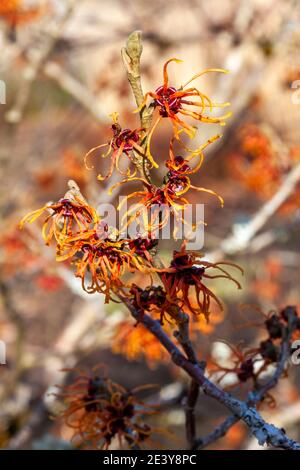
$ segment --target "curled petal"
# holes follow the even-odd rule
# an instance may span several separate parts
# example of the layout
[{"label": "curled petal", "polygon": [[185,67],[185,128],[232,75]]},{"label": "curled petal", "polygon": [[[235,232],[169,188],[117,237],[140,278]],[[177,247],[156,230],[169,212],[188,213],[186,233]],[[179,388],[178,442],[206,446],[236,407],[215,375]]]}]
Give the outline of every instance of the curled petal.
[{"label": "curled petal", "polygon": [[201,187],[197,187],[193,185],[190,185],[190,189],[191,188],[197,191],[201,192],[205,192],[211,194],[215,196],[219,199],[222,208],[224,205],[224,199],[215,192],[212,190],[205,188]]},{"label": "curled petal", "polygon": [[21,221],[19,223],[19,228],[21,229],[24,227],[25,223],[30,223],[34,222],[37,218],[39,218],[41,214],[42,214],[47,210],[51,209],[51,206],[45,206],[41,208],[30,213],[23,217]]},{"label": "curled petal", "polygon": [[105,158],[110,154],[112,147],[112,141],[109,142],[111,143],[105,143],[97,146],[93,148],[86,153],[84,157],[84,162],[86,169],[90,170],[94,168],[93,164],[91,167],[88,166],[87,161],[88,157],[92,155],[95,151],[99,149],[107,146],[109,147],[107,152],[104,154],[102,154],[102,157]]},{"label": "curled petal", "polygon": [[135,181],[139,181],[143,183],[143,185],[147,187],[147,188],[151,188],[151,185],[144,179],[139,177],[135,177],[133,178],[127,178],[123,180],[122,181],[115,184],[109,188],[109,194],[112,194],[113,190],[120,186],[121,185],[125,184],[129,182]]},{"label": "curled petal", "polygon": [[168,87],[168,81],[169,81],[167,69],[169,64],[172,62],[180,63],[184,62],[182,60],[174,58],[171,58],[164,64],[163,71],[164,89],[167,89]]},{"label": "curled petal", "polygon": [[207,73],[214,72],[218,72],[226,74],[230,73],[229,70],[224,69],[220,68],[209,68],[207,69],[206,69],[197,74],[196,74],[183,85],[182,86],[181,88],[184,88],[193,81],[198,78],[202,76]]}]

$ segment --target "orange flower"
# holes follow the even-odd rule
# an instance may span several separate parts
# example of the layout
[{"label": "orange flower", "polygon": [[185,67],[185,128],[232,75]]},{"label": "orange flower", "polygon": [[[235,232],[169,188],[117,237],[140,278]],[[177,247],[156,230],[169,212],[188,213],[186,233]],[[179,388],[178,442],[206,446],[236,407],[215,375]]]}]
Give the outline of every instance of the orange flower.
[{"label": "orange flower", "polygon": [[75,276],[82,279],[82,286],[85,291],[89,293],[102,292],[105,296],[105,302],[109,303],[111,291],[120,293],[123,287],[129,287],[122,279],[125,274],[130,273],[138,272],[151,275],[155,270],[151,263],[152,258],[146,247],[139,247],[138,251],[132,247],[133,240],[124,239],[113,241],[108,238],[104,239],[99,238],[96,231],[90,231],[66,240],[64,245],[65,251],[56,257],[58,261],[63,261],[70,258],[75,257],[75,263],[77,270]]},{"label": "orange flower", "polygon": [[151,250],[156,244],[155,240],[145,239],[118,239],[118,233],[113,236],[109,233],[109,227],[105,224],[100,223],[99,218],[95,210],[87,204],[75,183],[71,181],[69,185],[70,189],[63,198],[56,204],[51,204],[31,213],[23,218],[20,224],[21,229],[25,222],[32,222],[49,209],[53,212],[47,216],[43,226],[43,234],[46,244],[49,244],[54,235],[57,245],[57,261],[64,261],[72,258],[77,269],[75,275],[81,279],[83,289],[89,293],[102,292],[105,296],[105,303],[109,302],[112,292],[123,292],[123,287],[129,287],[122,278],[128,273],[138,272],[151,275],[155,270],[152,261]]},{"label": "orange flower", "polygon": [[[155,286],[151,285],[143,289],[132,283],[129,294],[130,301],[135,310],[138,314],[138,317],[141,318],[145,312],[149,312],[153,316],[160,319],[161,324],[163,324],[163,319],[167,316],[171,317],[177,313],[178,309],[176,302],[171,300],[167,298],[167,294],[162,286]],[[157,269],[158,273],[162,271],[162,269]]]},{"label": "orange flower", "polygon": [[[191,82],[209,72],[214,72],[229,73],[226,70],[217,68],[207,69],[195,75],[182,86],[178,88],[169,85],[169,80],[167,68],[170,62],[183,62],[180,60],[173,58],[167,61],[164,65],[163,72],[163,85],[159,86],[155,92],[150,92],[146,93],[144,100],[137,111],[140,111],[146,104],[149,96],[153,99],[151,105],[158,109],[159,115],[152,128],[148,136],[147,145],[147,150],[146,154],[149,160],[153,161],[150,150],[150,142],[154,131],[162,118],[169,118],[173,125],[175,137],[178,138],[180,128],[192,138],[195,134],[195,128],[183,121],[178,115],[190,117],[198,121],[208,123],[217,123],[224,125],[226,120],[231,114],[230,112],[222,116],[216,117],[210,116],[206,114],[207,108],[211,113],[214,108],[222,108],[227,106],[231,103],[213,103],[209,97],[194,87],[190,88],[186,88]],[[200,108],[198,112],[189,109],[191,106],[195,108]],[[199,98],[201,101],[193,101],[194,97]]]},{"label": "orange flower", "polygon": [[[175,220],[180,223],[175,225],[173,233],[175,239],[180,225],[181,224],[188,224],[185,220],[183,211],[189,202],[183,195],[192,189],[198,192],[205,192],[217,197],[223,206],[223,199],[212,190],[206,188],[193,186],[188,176],[179,172],[171,171],[165,179],[162,187],[158,187],[142,178],[136,177],[124,180],[114,185],[110,189],[111,193],[116,187],[128,182],[139,181],[144,185],[145,189],[134,192],[124,197],[118,208],[119,211],[131,199],[137,199],[137,202],[130,207],[121,218],[121,231],[125,230],[129,226],[134,222],[140,224],[145,233],[152,234],[163,227],[168,223],[171,212],[174,216]],[[205,223],[202,221],[198,221],[196,225]],[[189,226],[190,230],[193,227]]]},{"label": "orange flower", "polygon": [[91,223],[93,224],[97,223],[98,219],[96,212],[91,206],[84,204],[79,200],[74,200],[63,198],[56,203],[47,205],[26,215],[20,223],[20,228],[22,228],[26,222],[32,223],[39,217],[46,212],[52,211],[47,217],[43,225],[43,229],[42,231],[45,242],[48,245],[54,236],[60,246],[65,239],[79,232],[88,230]]},{"label": "orange flower", "polygon": [[[197,315],[202,314],[208,321],[211,309],[212,299],[219,309],[223,309],[221,302],[218,298],[204,283],[204,279],[225,279],[230,280],[236,284],[240,290],[241,286],[237,280],[233,278],[230,274],[223,266],[231,266],[243,272],[239,266],[229,262],[223,262],[213,263],[203,260],[201,256],[198,252],[190,251],[186,251],[186,243],[183,243],[180,251],[174,251],[173,258],[169,267],[161,274],[161,278],[168,297],[173,301],[178,298],[178,303],[181,308],[186,307],[193,313]],[[216,270],[215,274],[208,274],[207,270]],[[196,299],[197,305],[193,305],[193,298]]]},{"label": "orange flower", "polygon": [[[204,159],[203,151],[211,144],[220,138],[222,135],[218,134],[208,139],[206,143],[202,145],[197,149],[193,150],[189,149],[181,140],[176,139],[175,135],[170,141],[169,150],[169,157],[165,164],[166,166],[172,173],[188,175],[194,174],[200,169]],[[174,148],[175,141],[182,147],[190,153],[187,157],[183,157],[180,155],[176,155]],[[194,167],[191,167],[191,161],[196,158],[198,158],[198,161]],[[179,136],[183,131],[179,131]]]},{"label": "orange flower", "polygon": [[61,199],[56,203],[47,205],[26,215],[20,222],[19,227],[22,228],[26,222],[32,223],[45,212],[49,214],[44,222],[42,232],[45,242],[48,246],[54,236],[60,251],[67,238],[73,237],[79,233],[85,232],[96,225],[99,221],[99,218],[94,208],[89,205],[79,193],[77,195],[71,190],[66,193],[65,197]]},{"label": "orange flower", "polygon": [[74,431],[72,441],[77,445],[97,449],[108,449],[114,438],[118,439],[121,449],[125,443],[130,448],[138,446],[149,440],[153,432],[158,432],[144,422],[144,417],[154,413],[154,406],[147,405],[138,399],[136,395],[139,391],[151,386],[138,387],[132,390],[128,390],[107,378],[95,373],[98,367],[94,369],[93,374],[88,374],[83,371],[79,370],[79,375],[72,385],[63,387],[61,392],[57,396],[64,399],[67,406],[60,416]]},{"label": "orange flower", "polygon": [[113,132],[113,136],[109,142],[102,144],[91,149],[84,157],[86,168],[89,169],[95,168],[87,166],[87,159],[99,149],[105,147],[109,147],[106,153],[101,156],[104,158],[110,156],[111,160],[109,171],[107,175],[103,176],[99,174],[97,178],[100,180],[106,180],[111,176],[115,167],[119,173],[128,177],[132,177],[136,175],[136,170],[134,167],[133,173],[129,168],[125,173],[120,167],[120,159],[122,155],[126,155],[132,162],[134,158],[134,151],[140,155],[144,155],[144,150],[139,144],[141,138],[142,128],[132,130],[128,129],[122,129],[118,121],[118,113],[112,113],[113,123],[111,127]]},{"label": "orange flower", "polygon": [[[222,198],[213,191],[206,188],[194,186],[191,182],[189,176],[197,172],[200,168],[204,159],[203,150],[209,145],[218,139],[221,135],[216,135],[210,139],[196,150],[188,149],[180,140],[177,142],[189,152],[186,158],[176,154],[174,149],[175,137],[171,138],[169,149],[169,157],[165,164],[169,171],[164,178],[162,187],[158,187],[142,178],[134,177],[129,178],[117,183],[110,188],[110,193],[117,187],[128,182],[137,181],[141,182],[146,190],[134,192],[124,197],[122,202],[118,205],[118,211],[131,199],[139,199],[123,216],[121,222],[122,224],[121,231],[125,229],[134,222],[139,223],[146,233],[150,234],[165,226],[169,220],[170,212],[174,215],[175,219],[179,224],[175,224],[173,234],[175,239],[180,225],[184,224],[191,230],[196,228],[185,219],[183,211],[189,203],[188,199],[181,197],[190,190],[194,190],[198,192],[205,192],[215,196],[218,198],[222,206],[224,202]],[[191,167],[191,162],[197,158],[196,164]],[[196,225],[203,224],[203,221],[198,221]]]}]

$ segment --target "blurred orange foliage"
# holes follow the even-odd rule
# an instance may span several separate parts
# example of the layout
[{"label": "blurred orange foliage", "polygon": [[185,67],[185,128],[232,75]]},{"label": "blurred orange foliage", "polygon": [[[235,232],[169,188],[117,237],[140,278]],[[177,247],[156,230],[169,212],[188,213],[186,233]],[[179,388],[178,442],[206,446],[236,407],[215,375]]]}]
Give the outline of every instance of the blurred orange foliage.
[{"label": "blurred orange foliage", "polygon": [[[286,155],[281,150],[276,148],[271,137],[261,128],[254,124],[248,124],[241,128],[239,139],[238,149],[229,156],[228,161],[228,167],[230,172],[236,178],[248,189],[256,193],[261,199],[266,200],[273,196],[276,191],[279,187],[288,171],[297,163],[300,161],[300,147],[293,147],[288,150]],[[300,187],[294,194],[281,208],[282,213],[292,212],[298,208],[300,203]]]},{"label": "blurred orange foliage", "polygon": [[[144,358],[152,370],[160,364],[170,363],[169,356],[154,335],[141,324],[134,325],[132,321],[128,320],[121,323],[117,329],[113,342],[112,348],[113,352],[123,354],[127,359],[132,361]],[[216,311],[211,314],[209,322],[202,316],[191,316],[190,329],[191,327],[191,337],[194,341],[199,333],[206,334],[211,334],[214,330],[216,325],[224,320],[224,311]],[[172,328],[173,324],[168,322],[164,322],[164,329],[170,334],[172,334]]]},{"label": "blurred orange foliage", "polygon": [[0,16],[10,27],[14,27],[31,21],[37,18],[42,12],[42,8],[40,7],[32,8],[28,9],[24,7],[22,0],[1,0],[0,5]]}]

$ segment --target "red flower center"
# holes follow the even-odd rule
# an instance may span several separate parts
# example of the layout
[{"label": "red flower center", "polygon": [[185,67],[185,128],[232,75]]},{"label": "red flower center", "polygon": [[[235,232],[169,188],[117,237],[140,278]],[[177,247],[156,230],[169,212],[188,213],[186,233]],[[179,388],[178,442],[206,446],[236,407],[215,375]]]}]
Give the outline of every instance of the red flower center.
[{"label": "red flower center", "polygon": [[65,217],[69,217],[73,216],[72,211],[76,210],[79,208],[74,208],[72,202],[68,199],[64,198],[59,201],[61,205],[61,207],[56,209],[55,212],[61,212],[61,208],[62,209],[62,213]]},{"label": "red flower center", "polygon": [[175,172],[170,171],[168,175],[169,176],[169,180],[167,184],[168,192],[169,193],[173,195],[184,190],[187,185],[187,181],[186,181],[185,177],[181,177]]},{"label": "red flower center", "polygon": [[113,144],[113,148],[120,148],[121,145],[124,144],[123,151],[126,152],[131,151],[133,148],[133,143],[139,141],[139,136],[137,132],[133,130],[128,129],[124,129],[114,140]]},{"label": "red flower center", "polygon": [[179,171],[182,173],[186,172],[191,170],[191,167],[187,164],[185,159],[181,156],[176,156],[174,160],[176,167],[178,167],[177,171]]},{"label": "red flower center", "polygon": [[160,87],[156,89],[155,93],[159,96],[159,99],[156,99],[155,102],[160,108],[160,112],[161,116],[166,117],[170,116],[168,110],[173,112],[174,114],[178,113],[179,110],[181,106],[180,98],[179,98],[173,95],[177,92],[176,88],[172,87],[165,88],[164,86],[160,86]]}]

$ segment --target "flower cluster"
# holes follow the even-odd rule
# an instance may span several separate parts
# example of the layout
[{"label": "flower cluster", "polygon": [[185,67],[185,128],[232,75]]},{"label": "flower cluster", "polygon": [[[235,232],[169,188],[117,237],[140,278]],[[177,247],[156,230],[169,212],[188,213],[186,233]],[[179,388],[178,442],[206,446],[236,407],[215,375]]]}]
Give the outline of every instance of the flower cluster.
[{"label": "flower cluster", "polygon": [[122,290],[122,287],[126,286],[122,279],[123,274],[138,272],[146,274],[151,272],[153,268],[145,262],[145,258],[150,255],[145,249],[144,256],[138,255],[130,249],[130,240],[122,240],[113,241],[109,239],[103,240],[98,238],[96,232],[92,237],[89,233],[88,239],[77,237],[77,239],[71,239],[67,242],[72,245],[71,249],[65,254],[58,257],[59,261],[75,256],[77,257],[75,262],[77,270],[75,275],[82,280],[82,286],[85,291],[89,293],[99,292],[105,294],[105,302],[109,302],[111,291]]},{"label": "flower cluster", "polygon": [[[216,104],[206,95],[194,87],[186,88],[191,82],[209,72],[228,72],[222,69],[208,69],[195,75],[184,85],[178,88],[169,85],[168,66],[172,61],[181,62],[176,59],[170,59],[165,63],[163,71],[163,84],[154,92],[147,92],[137,111],[141,112],[145,109],[157,109],[159,116],[151,128],[122,129],[118,121],[118,112],[112,115],[113,120],[112,129],[113,135],[109,142],[92,148],[85,156],[86,167],[90,168],[87,161],[91,155],[95,155],[100,148],[107,147],[107,152],[102,155],[104,157],[111,156],[110,168],[106,176],[98,175],[98,180],[108,179],[112,174],[115,167],[119,173],[125,176],[124,180],[112,186],[111,191],[121,184],[125,184],[132,181],[141,183],[144,189],[132,192],[124,199],[118,209],[121,210],[122,206],[129,201],[136,202],[132,206],[124,215],[124,219],[129,217],[129,221],[121,229],[126,229],[129,225],[138,219],[144,226],[145,233],[152,232],[165,226],[170,221],[170,214],[173,213],[178,227],[178,222],[184,223],[183,210],[189,203],[186,194],[191,190],[209,193],[218,197],[223,206],[223,199],[210,189],[193,185],[190,179],[191,175],[197,173],[201,166],[204,157],[203,150],[219,138],[219,134],[212,137],[198,149],[192,150],[187,148],[181,140],[181,134],[185,133],[192,139],[197,129],[177,116],[180,115],[193,119],[199,122],[218,124],[224,125],[230,113],[217,117],[206,114],[215,108],[228,106],[229,103]],[[152,154],[150,147],[151,141],[158,124],[164,118],[169,119],[173,125],[174,134],[171,139],[169,155],[165,163],[168,170],[161,185],[157,185],[152,182],[145,168],[159,168]],[[190,153],[187,157],[177,154],[174,150],[174,139]],[[129,158],[129,167],[122,169],[119,162],[122,156]],[[176,226],[173,233],[176,239],[177,227]],[[148,105],[148,97],[152,98],[152,102]],[[137,169],[143,174],[137,177]],[[189,109],[193,107],[199,110],[197,112]],[[164,214],[160,215],[163,206]],[[196,157],[198,161],[194,164]]]},{"label": "flower cluster", "polygon": [[[175,251],[169,267],[158,266],[154,258],[157,242],[152,230],[162,229],[173,213],[175,222],[187,223],[182,213],[189,202],[185,195],[191,190],[216,195],[223,206],[223,199],[210,189],[193,185],[190,178],[200,170],[204,157],[204,149],[221,137],[218,133],[198,148],[192,150],[180,139],[183,132],[192,137],[195,129],[183,121],[178,115],[189,117],[201,122],[224,124],[229,114],[217,118],[206,114],[215,107],[228,105],[228,103],[218,105],[196,88],[186,88],[192,81],[206,73],[215,71],[226,72],[220,69],[209,69],[196,75],[183,86],[178,88],[169,85],[168,65],[177,59],[170,59],[163,67],[164,82],[156,91],[147,93],[139,109],[142,113],[150,96],[154,100],[147,108],[158,108],[159,114],[157,122],[150,128],[125,129],[120,126],[117,113],[112,114],[112,136],[109,142],[93,148],[85,155],[85,162],[101,148],[108,147],[103,157],[110,157],[110,167],[107,176],[98,175],[98,179],[102,180],[110,177],[115,169],[126,178],[112,187],[110,192],[117,186],[129,182],[142,183],[143,188],[126,196],[118,207],[119,211],[124,204],[137,198],[137,203],[128,209],[121,220],[121,228],[113,230],[100,220],[96,210],[84,199],[75,181],[69,182],[69,191],[56,203],[51,203],[25,216],[19,225],[23,227],[26,222],[31,223],[41,216],[46,215],[42,231],[45,243],[56,242],[57,261],[72,260],[76,270],[75,275],[81,279],[83,289],[89,293],[104,293],[106,304],[111,299],[117,301],[122,297],[128,299],[140,317],[146,311],[162,321],[166,318],[176,322],[178,318],[178,309],[197,315],[202,315],[208,320],[213,306],[222,309],[222,304],[214,292],[206,286],[205,280],[219,278],[233,281],[240,289],[240,285],[225,268],[231,263],[211,263],[204,260],[201,254],[187,251],[185,241],[180,251]],[[162,118],[171,119],[175,133],[170,140],[168,157],[165,162],[167,171],[160,186],[153,183],[148,174],[142,171],[141,176],[136,176],[137,170],[142,170],[137,161],[146,160],[151,167],[157,166],[150,152],[150,142],[158,122]],[[151,287],[143,289],[128,281],[128,275],[135,273],[150,276]],[[139,224],[139,217],[144,223],[143,236],[128,238],[124,235],[125,229],[134,222]],[[126,156],[130,165],[127,169],[121,168],[120,158]],[[153,285],[153,274],[157,274],[161,285]],[[174,223],[173,235],[176,239],[179,224]],[[190,111],[193,106],[198,108],[198,112]],[[162,211],[166,207],[174,212]],[[194,98],[201,101],[190,101]]]},{"label": "flower cluster", "polygon": [[[152,252],[158,241],[150,238],[122,239],[116,234],[111,234],[107,225],[103,225],[94,208],[88,204],[78,190],[71,181],[70,189],[58,203],[47,205],[25,216],[20,223],[21,228],[27,222],[31,223],[43,214],[48,213],[44,222],[42,231],[44,239],[47,246],[53,239],[56,244],[57,262],[72,259],[76,269],[75,276],[81,279],[83,289],[89,293],[99,292],[104,294],[106,303],[113,298],[112,294],[122,294],[129,297],[137,311],[142,314],[145,310],[159,312],[161,321],[167,314],[174,317],[174,307],[186,308],[191,312],[198,315],[202,314],[208,319],[211,309],[211,299],[222,309],[222,304],[213,292],[204,284],[204,279],[215,278],[224,278],[232,280],[240,289],[240,285],[223,266],[230,263],[212,263],[203,260],[197,252],[188,252],[184,242],[180,251],[175,251],[169,267],[156,267],[153,259]],[[140,273],[152,276],[155,273],[159,274],[163,286],[152,286],[145,290],[127,282],[123,277],[129,273]],[[211,275],[206,272],[212,269],[217,271]],[[195,297],[197,304],[192,304]],[[194,295],[190,293],[194,287]]]},{"label": "flower cluster", "polygon": [[31,223],[43,214],[48,213],[44,222],[42,231],[44,240],[47,245],[54,239],[56,243],[57,262],[72,259],[76,269],[75,276],[81,279],[83,289],[89,293],[100,292],[104,294],[107,303],[111,297],[111,292],[121,291],[123,287],[127,286],[121,277],[127,273],[141,272],[145,274],[155,271],[151,263],[152,258],[150,252],[155,244],[154,240],[143,240],[119,239],[117,235],[109,233],[109,228],[106,224],[102,224],[95,209],[86,202],[74,182],[69,182],[70,189],[62,199],[56,203],[47,205],[25,216],[20,223],[21,229],[27,221]]},{"label": "flower cluster", "polygon": [[57,396],[64,399],[66,407],[60,416],[65,422],[74,431],[72,441],[75,446],[96,449],[108,449],[114,439],[118,439],[121,448],[126,444],[130,449],[150,441],[153,433],[160,432],[144,422],[145,416],[155,413],[155,406],[146,404],[137,397],[138,392],[151,386],[143,386],[128,390],[106,377],[102,377],[95,369],[91,375],[82,370],[72,384],[62,387]]}]

